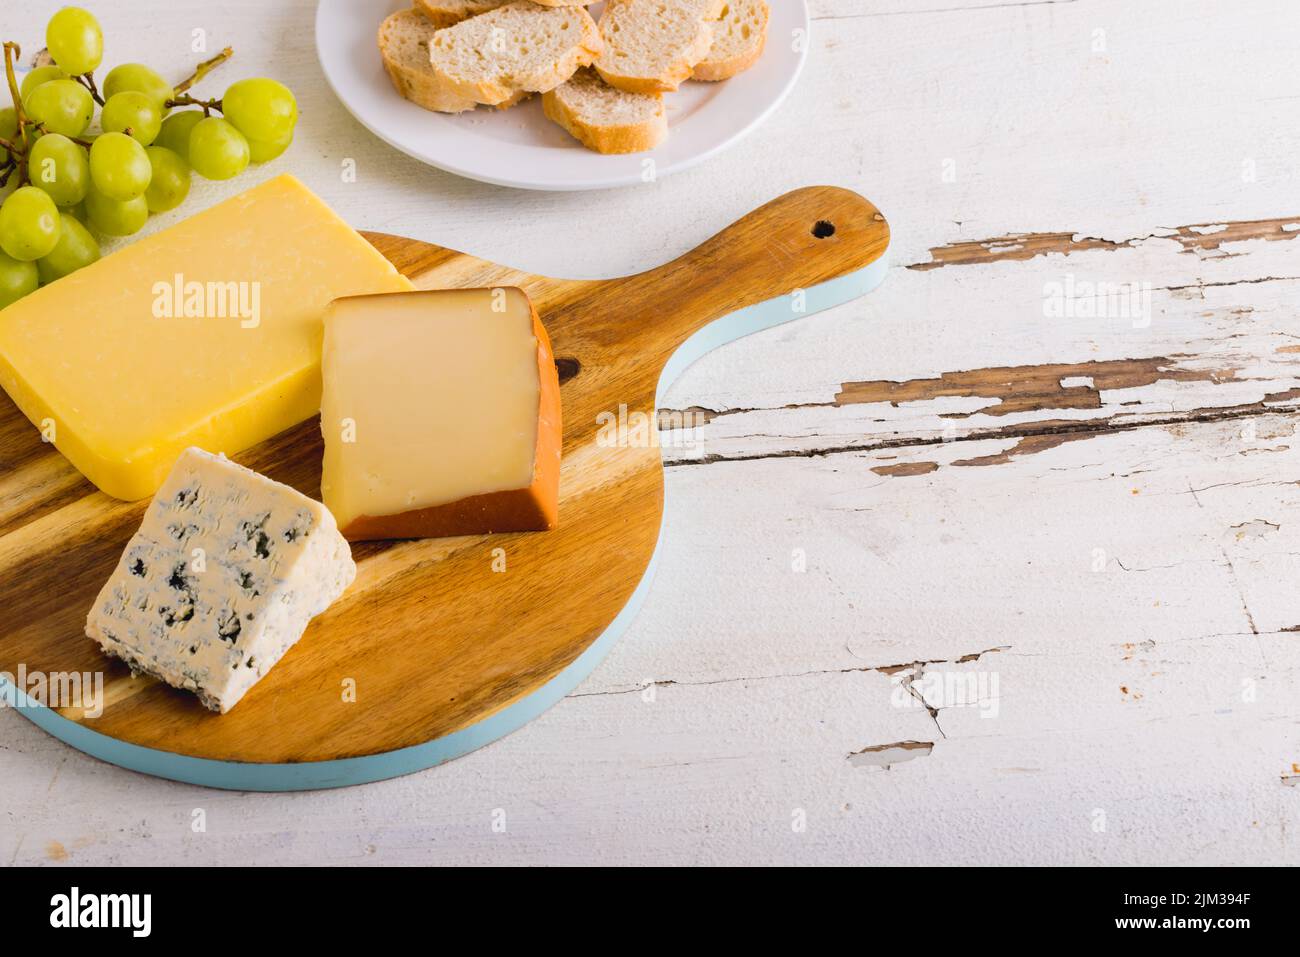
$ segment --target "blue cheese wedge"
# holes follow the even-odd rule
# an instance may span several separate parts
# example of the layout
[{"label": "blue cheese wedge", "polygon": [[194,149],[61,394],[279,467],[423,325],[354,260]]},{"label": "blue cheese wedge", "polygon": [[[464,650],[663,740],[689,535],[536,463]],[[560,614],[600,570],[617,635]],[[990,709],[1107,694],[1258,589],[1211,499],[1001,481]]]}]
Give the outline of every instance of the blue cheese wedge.
[{"label": "blue cheese wedge", "polygon": [[331,514],[322,504],[222,457],[192,447],[184,451],[147,510],[143,521],[90,611],[85,632],[107,653],[123,660],[136,672],[152,675],[175,687],[195,692],[206,707],[224,714],[299,640],[311,619],[328,608],[355,578],[356,566]]}]

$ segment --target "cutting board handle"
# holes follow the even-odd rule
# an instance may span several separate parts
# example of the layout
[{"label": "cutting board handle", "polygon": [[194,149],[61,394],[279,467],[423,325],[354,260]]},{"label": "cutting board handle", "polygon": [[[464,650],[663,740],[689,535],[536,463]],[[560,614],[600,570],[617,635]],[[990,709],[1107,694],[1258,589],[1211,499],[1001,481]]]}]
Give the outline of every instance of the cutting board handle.
[{"label": "cutting board handle", "polygon": [[[653,314],[656,318],[627,333],[639,355],[663,364],[682,343],[711,322],[748,307],[797,293],[867,268],[883,256],[889,244],[889,226],[874,204],[853,191],[837,187],[815,186],[792,191],[755,210],[690,252],[663,266],[616,282],[635,314]],[[655,313],[649,300],[671,292],[671,308]],[[797,318],[801,311],[793,297],[790,319]]]}]

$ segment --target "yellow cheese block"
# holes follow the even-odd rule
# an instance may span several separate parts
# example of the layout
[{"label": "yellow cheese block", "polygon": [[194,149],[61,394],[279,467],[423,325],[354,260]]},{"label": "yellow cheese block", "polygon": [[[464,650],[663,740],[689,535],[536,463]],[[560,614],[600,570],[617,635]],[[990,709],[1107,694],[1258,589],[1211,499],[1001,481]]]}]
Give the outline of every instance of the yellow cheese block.
[{"label": "yellow cheese block", "polygon": [[214,453],[234,454],[314,415],[320,408],[322,317],[327,303],[340,296],[411,290],[411,283],[296,178],[284,174],[127,247],[0,310],[0,383],[21,410],[89,480],[110,495],[131,501],[153,495],[184,448],[198,446]]}]

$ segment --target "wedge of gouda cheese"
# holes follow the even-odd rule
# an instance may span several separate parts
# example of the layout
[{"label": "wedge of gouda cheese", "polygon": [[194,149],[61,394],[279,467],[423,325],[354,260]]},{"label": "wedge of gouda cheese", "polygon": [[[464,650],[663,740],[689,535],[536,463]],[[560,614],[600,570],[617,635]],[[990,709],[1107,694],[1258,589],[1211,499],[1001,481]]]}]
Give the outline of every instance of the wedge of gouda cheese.
[{"label": "wedge of gouda cheese", "polygon": [[135,243],[0,310],[0,386],[71,462],[106,494],[132,501],[155,493],[183,449],[192,446],[234,454],[314,415],[319,410],[321,321],[326,304],[340,296],[411,289],[409,281],[297,179],[284,174]]},{"label": "wedge of gouda cheese", "polygon": [[349,540],[424,537],[544,530],[557,524],[561,431],[559,384],[549,339],[525,292],[512,288],[432,291],[355,297],[335,301],[326,312],[321,423],[325,446],[321,496]]}]

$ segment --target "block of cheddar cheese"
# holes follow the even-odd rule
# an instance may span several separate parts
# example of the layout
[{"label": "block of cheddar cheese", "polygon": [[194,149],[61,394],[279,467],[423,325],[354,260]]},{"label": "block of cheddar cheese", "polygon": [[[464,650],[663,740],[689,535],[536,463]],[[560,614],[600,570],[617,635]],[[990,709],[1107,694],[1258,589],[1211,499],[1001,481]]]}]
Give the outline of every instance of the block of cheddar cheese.
[{"label": "block of cheddar cheese", "polygon": [[87,478],[108,494],[128,501],[148,497],[157,489],[182,450],[191,445],[233,454],[312,416],[319,410],[321,318],[327,303],[342,295],[403,291],[413,287],[386,259],[295,178],[284,174],[124,248],[0,310],[0,383],[21,410]]},{"label": "block of cheddar cheese", "polygon": [[325,448],[321,494],[348,540],[429,537],[545,530],[557,522],[561,432],[559,382],[548,336],[526,294],[517,288],[428,291],[337,299],[326,312],[323,357],[322,429]]}]

